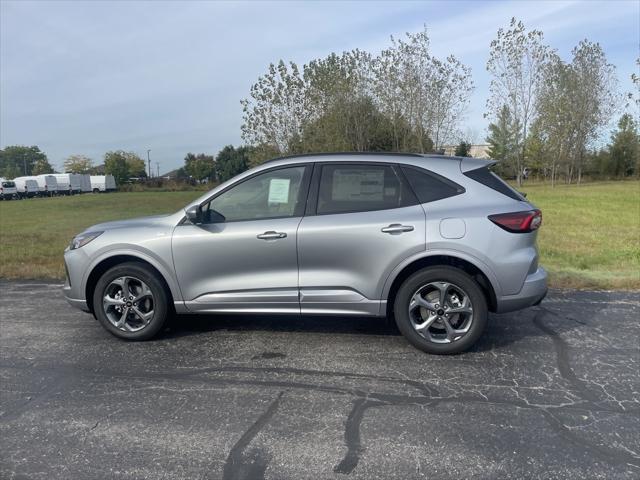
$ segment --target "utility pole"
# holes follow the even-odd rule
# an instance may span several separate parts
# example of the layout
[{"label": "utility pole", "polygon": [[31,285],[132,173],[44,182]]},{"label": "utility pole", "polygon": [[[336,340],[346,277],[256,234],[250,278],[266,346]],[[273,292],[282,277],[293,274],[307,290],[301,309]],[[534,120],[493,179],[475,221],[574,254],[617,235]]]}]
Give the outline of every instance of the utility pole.
[{"label": "utility pole", "polygon": [[151,151],[149,148],[147,151],[148,163],[148,168],[149,176],[150,178],[152,173],[151,170],[150,152]]},{"label": "utility pole", "polygon": [[157,170],[157,175],[158,179],[160,177],[159,172],[159,162],[156,162]]}]

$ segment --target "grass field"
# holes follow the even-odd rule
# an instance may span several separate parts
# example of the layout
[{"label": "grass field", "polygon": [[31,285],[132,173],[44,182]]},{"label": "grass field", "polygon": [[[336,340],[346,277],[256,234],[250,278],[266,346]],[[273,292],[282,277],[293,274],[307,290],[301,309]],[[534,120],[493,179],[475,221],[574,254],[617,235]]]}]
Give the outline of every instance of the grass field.
[{"label": "grass field", "polygon": [[[640,289],[640,182],[630,181],[555,187],[532,185],[521,188],[543,212],[543,225],[538,240],[542,264],[550,271],[552,287],[608,289]],[[63,278],[62,252],[73,235],[98,222],[176,211],[203,192],[163,192],[159,193],[119,193],[0,202],[0,278]]]}]

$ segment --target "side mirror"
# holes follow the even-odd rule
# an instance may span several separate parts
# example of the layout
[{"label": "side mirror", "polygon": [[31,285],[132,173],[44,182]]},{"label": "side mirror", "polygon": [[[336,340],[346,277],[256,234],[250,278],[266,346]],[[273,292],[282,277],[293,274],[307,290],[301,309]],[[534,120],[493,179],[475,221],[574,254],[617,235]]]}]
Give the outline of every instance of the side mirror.
[{"label": "side mirror", "polygon": [[185,209],[185,214],[187,218],[191,223],[196,224],[202,223],[202,214],[201,209],[199,205],[193,205]]}]

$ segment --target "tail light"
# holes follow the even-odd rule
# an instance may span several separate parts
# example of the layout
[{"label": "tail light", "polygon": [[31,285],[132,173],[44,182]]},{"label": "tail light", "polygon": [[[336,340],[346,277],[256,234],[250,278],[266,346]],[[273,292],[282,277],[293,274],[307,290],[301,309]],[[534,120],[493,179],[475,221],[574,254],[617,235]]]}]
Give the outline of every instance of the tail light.
[{"label": "tail light", "polygon": [[488,218],[494,223],[508,232],[517,233],[527,233],[538,229],[542,222],[542,215],[541,211],[536,209],[536,210],[490,215]]}]

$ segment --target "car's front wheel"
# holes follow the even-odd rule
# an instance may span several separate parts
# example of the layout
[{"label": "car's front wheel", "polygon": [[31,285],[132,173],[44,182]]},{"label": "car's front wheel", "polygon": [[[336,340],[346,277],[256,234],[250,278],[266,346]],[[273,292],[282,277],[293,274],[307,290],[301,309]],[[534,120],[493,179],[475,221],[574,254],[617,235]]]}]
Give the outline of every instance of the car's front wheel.
[{"label": "car's front wheel", "polygon": [[153,270],[142,264],[132,262],[118,265],[105,272],[97,282],[93,297],[93,303],[94,313],[105,329],[117,337],[129,340],[146,340],[155,336],[163,327],[167,319],[169,310],[168,295],[161,280]]},{"label": "car's front wheel", "polygon": [[415,273],[406,279],[398,290],[394,305],[394,314],[398,328],[411,344],[423,351],[434,354],[453,354],[467,350],[477,341],[486,327],[488,314],[487,302],[483,292],[475,280],[463,271],[455,268],[447,267],[429,267]]}]

